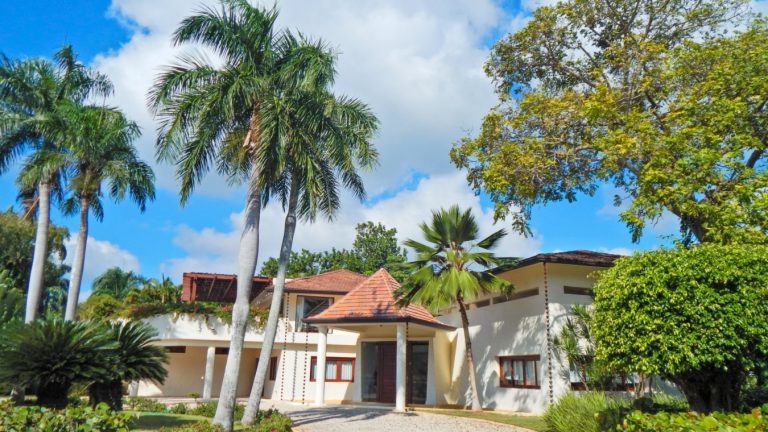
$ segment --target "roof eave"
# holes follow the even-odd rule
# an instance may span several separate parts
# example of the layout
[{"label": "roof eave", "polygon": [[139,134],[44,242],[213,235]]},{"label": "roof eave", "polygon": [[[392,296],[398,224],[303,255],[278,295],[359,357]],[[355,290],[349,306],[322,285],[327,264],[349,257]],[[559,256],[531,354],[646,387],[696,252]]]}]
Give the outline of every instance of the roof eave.
[{"label": "roof eave", "polygon": [[309,324],[344,324],[367,323],[411,323],[418,324],[442,330],[454,330],[457,328],[447,324],[429,321],[411,317],[355,317],[333,318],[317,318],[309,317],[302,320]]}]

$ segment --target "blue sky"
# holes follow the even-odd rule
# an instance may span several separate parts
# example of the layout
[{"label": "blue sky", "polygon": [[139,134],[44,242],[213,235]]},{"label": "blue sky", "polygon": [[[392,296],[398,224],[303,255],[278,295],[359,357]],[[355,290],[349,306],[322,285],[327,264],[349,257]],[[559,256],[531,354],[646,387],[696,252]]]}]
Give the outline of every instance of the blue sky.
[{"label": "blue sky", "polygon": [[[365,175],[371,199],[361,204],[347,198],[335,222],[319,221],[314,227],[300,226],[296,246],[318,250],[333,247],[348,247],[354,234],[354,224],[370,218],[398,228],[403,235],[415,235],[415,225],[426,217],[431,207],[456,203],[476,207],[485,228],[491,229],[491,206],[487,199],[473,197],[460,173],[448,163],[447,154],[452,143],[477,125],[494,100],[491,86],[480,70],[489,46],[496,38],[520,26],[530,13],[531,4],[458,1],[446,8],[441,2],[370,4],[334,1],[332,8],[294,1],[281,3],[281,23],[327,39],[340,53],[338,90],[367,100],[383,121],[377,143],[383,156],[380,168]],[[11,57],[50,56],[66,42],[73,45],[83,61],[111,75],[118,90],[111,103],[120,107],[141,124],[145,135],[137,145],[145,159],[153,158],[154,123],[143,105],[143,94],[160,65],[170,63],[177,52],[166,42],[177,21],[189,11],[189,2],[178,0],[78,0],[66,1],[0,2],[0,51]],[[154,164],[158,179],[158,197],[142,215],[131,202],[106,204],[104,222],[92,221],[86,271],[86,286],[97,272],[116,264],[154,278],[164,272],[178,280],[182,271],[209,271],[234,272],[239,212],[242,208],[242,189],[227,188],[215,175],[205,182],[184,209],[179,207],[172,167]],[[526,239],[512,235],[502,251],[504,255],[521,255],[558,250],[584,249],[624,251],[657,247],[675,228],[673,221],[664,221],[657,229],[648,231],[639,244],[631,243],[629,233],[611,206],[612,192],[604,187],[593,197],[580,197],[577,203],[558,203],[535,209],[532,224],[536,236]],[[281,224],[281,210],[274,205],[266,212],[261,257],[276,256]],[[0,176],[0,209],[15,205],[15,169]],[[53,221],[76,232],[77,221],[54,210]]]}]

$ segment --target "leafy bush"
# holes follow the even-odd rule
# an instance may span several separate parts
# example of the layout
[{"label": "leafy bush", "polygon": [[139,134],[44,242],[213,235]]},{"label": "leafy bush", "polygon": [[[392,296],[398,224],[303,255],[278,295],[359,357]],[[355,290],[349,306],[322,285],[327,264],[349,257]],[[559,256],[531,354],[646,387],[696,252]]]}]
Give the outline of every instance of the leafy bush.
[{"label": "leafy bush", "polygon": [[628,414],[623,421],[615,430],[619,431],[642,432],[702,432],[717,431],[740,432],[753,432],[768,431],[768,421],[763,416],[760,409],[756,409],[749,413],[727,413],[715,412],[708,415],[693,413],[670,413],[662,412],[655,414],[651,414],[634,411]]},{"label": "leafy bush", "polygon": [[[200,404],[195,407],[188,410],[188,414],[195,415],[212,418],[214,418],[217,407],[217,402],[213,401],[205,402]],[[235,404],[235,420],[240,420],[244,413],[245,407],[241,404]]]},{"label": "leafy bush", "polygon": [[[628,407],[628,403],[622,400],[609,398],[603,392],[586,392],[579,395],[569,393],[560,398],[557,402],[549,407],[544,415],[544,419],[550,432],[570,432],[574,431],[585,432],[598,432],[602,431],[601,424],[612,424],[618,422],[611,417],[621,415],[622,409]],[[608,418],[604,418],[607,414]]]},{"label": "leafy bush", "polygon": [[663,393],[655,393],[651,396],[645,396],[635,399],[632,403],[632,408],[647,413],[654,414],[660,412],[686,412],[690,409],[687,400]]},{"label": "leafy bush", "polygon": [[130,397],[125,399],[124,404],[129,409],[134,411],[153,412],[165,412],[167,409],[166,405],[153,399],[148,398],[144,397]]},{"label": "leafy bush", "polygon": [[129,414],[111,411],[107,405],[101,404],[94,408],[88,407],[69,407],[63,410],[53,410],[34,406],[12,407],[10,403],[1,403],[0,408],[0,430],[7,432],[128,432]]},{"label": "leafy bush", "polygon": [[170,408],[169,411],[172,414],[186,414],[188,413],[188,409],[187,405],[182,403],[178,403]]}]

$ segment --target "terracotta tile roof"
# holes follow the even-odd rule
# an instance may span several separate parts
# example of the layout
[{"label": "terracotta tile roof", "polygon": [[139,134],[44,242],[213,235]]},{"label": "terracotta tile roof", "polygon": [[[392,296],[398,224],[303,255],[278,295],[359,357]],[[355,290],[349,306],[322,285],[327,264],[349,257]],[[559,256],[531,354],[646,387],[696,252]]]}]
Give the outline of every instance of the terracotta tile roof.
[{"label": "terracotta tile roof", "polygon": [[579,265],[599,267],[610,267],[614,265],[614,261],[623,256],[619,255],[585,250],[576,250],[572,251],[551,253],[542,253],[517,261],[517,262],[499,266],[492,270],[493,273],[499,273],[515,269],[542,262]]},{"label": "terracotta tile roof", "polygon": [[[340,269],[319,274],[291,280],[286,282],[285,287],[285,292],[337,294],[345,294],[349,292],[367,278],[366,276],[346,269]],[[271,286],[266,289],[271,292],[274,287]]]},{"label": "terracotta tile roof", "polygon": [[397,306],[393,297],[394,291],[401,285],[384,269],[380,269],[327,309],[304,320],[308,323],[344,323],[367,322],[412,322],[443,329],[452,329],[454,328],[436,320],[429,311],[420,305],[412,304],[402,308]]},{"label": "terracotta tile roof", "polygon": [[[236,286],[237,276],[232,274],[223,274],[192,272],[183,272],[182,293],[182,301],[192,302],[199,301],[204,301],[228,303],[234,303],[236,295]],[[262,276],[254,276],[251,294],[251,300],[258,296],[271,282],[271,278]]]}]

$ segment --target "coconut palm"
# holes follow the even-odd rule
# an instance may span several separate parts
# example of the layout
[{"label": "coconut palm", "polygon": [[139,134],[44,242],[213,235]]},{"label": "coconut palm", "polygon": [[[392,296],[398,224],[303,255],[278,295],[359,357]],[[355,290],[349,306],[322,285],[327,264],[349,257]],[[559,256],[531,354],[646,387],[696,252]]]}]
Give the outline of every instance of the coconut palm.
[{"label": "coconut palm", "polygon": [[102,197],[107,194],[116,201],[123,199],[127,193],[143,212],[147,201],[154,199],[154,173],[146,163],[140,160],[132,143],[140,134],[138,126],[129,120],[119,110],[108,108],[85,107],[74,105],[65,110],[70,127],[65,130],[62,140],[66,142],[69,150],[67,157],[72,168],[69,188],[73,191],[73,196],[65,202],[65,213],[73,213],[79,211],[80,221],[71,277],[68,292],[65,319],[72,321],[75,317],[83,271],[88,236],[89,214],[93,213],[97,220],[103,220]]},{"label": "coconut palm", "polygon": [[491,251],[507,233],[503,228],[478,241],[478,226],[470,208],[462,211],[456,204],[447,209],[432,212],[432,224],[421,223],[420,228],[427,244],[409,238],[404,244],[413,249],[416,256],[415,260],[406,264],[413,272],[395,293],[399,305],[414,303],[420,304],[435,312],[457,304],[461,317],[472,397],[471,406],[473,411],[480,411],[482,407],[479,396],[466,308],[467,304],[475,299],[480,293],[511,290],[511,285],[487,271],[498,264]]},{"label": "coconut palm", "polygon": [[136,292],[141,289],[146,280],[145,278],[130,271],[124,271],[118,267],[112,267],[94,279],[92,286],[92,295],[99,296],[109,296],[119,300],[125,299],[132,293]]},{"label": "coconut palm", "polygon": [[153,344],[157,333],[151,325],[141,321],[107,323],[104,330],[112,341],[117,342],[113,355],[113,363],[108,375],[97,380],[89,386],[89,392],[90,404],[94,406],[101,402],[107,403],[113,410],[122,410],[122,391],[124,382],[143,380],[148,380],[162,384],[168,373],[164,365],[167,361],[167,353],[165,348]]},{"label": "coconut palm", "polygon": [[362,200],[366,196],[363,184],[357,173],[357,167],[370,168],[377,162],[377,153],[370,141],[379,122],[365,104],[355,99],[335,96],[328,90],[336,72],[333,67],[334,55],[321,43],[286,35],[288,50],[285,57],[298,59],[306,64],[302,68],[305,77],[312,78],[277,87],[278,94],[269,100],[261,110],[267,114],[262,119],[266,136],[270,138],[269,144],[259,148],[257,161],[263,166],[272,168],[264,175],[263,190],[273,191],[287,209],[277,271],[269,316],[265,328],[261,352],[248,403],[242,421],[243,425],[252,423],[258,411],[276,333],[288,263],[298,217],[312,222],[319,211],[330,218],[338,210],[340,202],[338,192],[341,184]]},{"label": "coconut palm", "polygon": [[236,300],[233,308],[231,340],[214,423],[228,430],[233,428],[236,391],[248,314],[251,286],[258,256],[258,226],[264,193],[260,181],[263,167],[254,162],[257,149],[267,141],[263,136],[262,107],[271,95],[269,90],[279,80],[289,76],[287,72],[291,65],[283,61],[280,47],[284,34],[274,28],[277,11],[252,6],[245,0],[223,0],[218,9],[206,7],[182,21],[173,38],[175,44],[199,43],[213,51],[222,61],[214,63],[199,55],[186,55],[177,64],[168,68],[158,79],[149,97],[151,106],[161,121],[157,145],[158,159],[175,163],[180,181],[180,196],[182,204],[186,203],[195,186],[215,163],[220,172],[232,174],[232,180],[246,180],[247,188],[243,229],[240,241]]},{"label": "coconut palm", "polygon": [[19,178],[28,191],[31,182],[36,185],[38,215],[34,254],[27,292],[25,320],[29,322],[36,318],[43,289],[44,266],[47,259],[47,239],[50,220],[50,208],[51,188],[61,185],[65,143],[54,140],[54,136],[67,125],[61,114],[60,108],[63,103],[82,103],[90,97],[105,96],[111,93],[112,87],[104,75],[91,71],[79,62],[70,46],[66,46],[54,55],[54,62],[41,59],[14,61],[0,54],[0,172],[7,170],[16,159],[30,150],[32,154],[25,162]]}]

